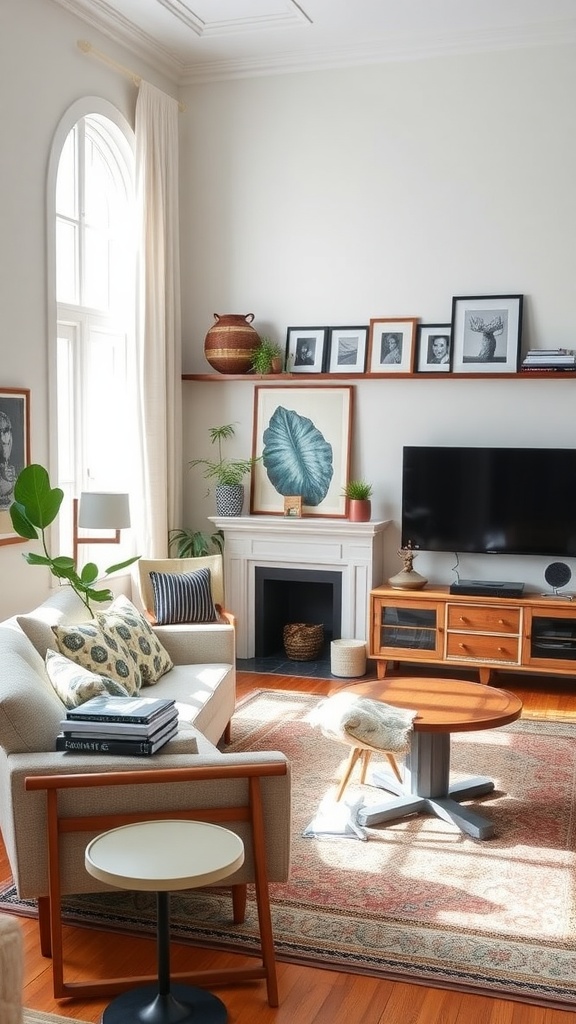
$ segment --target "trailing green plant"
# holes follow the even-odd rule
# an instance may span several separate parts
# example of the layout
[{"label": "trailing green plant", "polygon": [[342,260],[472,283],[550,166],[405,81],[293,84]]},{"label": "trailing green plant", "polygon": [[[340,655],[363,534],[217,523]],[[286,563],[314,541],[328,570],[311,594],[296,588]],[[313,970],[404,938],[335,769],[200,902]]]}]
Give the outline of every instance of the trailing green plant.
[{"label": "trailing green plant", "polygon": [[39,464],[31,464],[23,468],[16,479],[14,490],[14,501],[9,509],[13,527],[16,533],[24,539],[41,541],[44,555],[29,552],[22,554],[28,564],[47,566],[55,578],[68,582],[92,616],[95,616],[89,602],[103,603],[114,599],[110,589],[95,589],[96,585],[102,580],[137,561],[140,556],[136,556],[107,568],[101,576],[95,563],[88,563],[78,572],[74,559],[67,556],[52,557],[48,549],[46,530],[56,519],[64,497],[62,489],[52,487],[46,469]]},{"label": "trailing green plant", "polygon": [[268,337],[264,337],[259,340],[257,347],[252,351],[250,359],[253,372],[257,374],[267,374],[271,372],[273,360],[278,359],[283,360],[283,351],[278,344]]},{"label": "trailing green plant", "polygon": [[370,484],[364,481],[356,480],[351,480],[344,486],[343,493],[345,497],[354,500],[367,500],[371,497],[373,488]]},{"label": "trailing green plant", "polygon": [[242,483],[244,477],[249,474],[253,467],[261,458],[235,459],[227,459],[222,456],[222,442],[234,436],[235,432],[233,423],[221,426],[209,428],[209,435],[212,444],[218,444],[218,460],[200,459],[194,459],[189,463],[190,467],[204,466],[204,479],[214,479],[217,486],[229,485],[234,486]]},{"label": "trailing green plant", "polygon": [[224,534],[221,529],[211,535],[191,528],[169,530],[169,550],[174,552],[176,558],[201,557],[217,553],[222,553],[224,545]]}]

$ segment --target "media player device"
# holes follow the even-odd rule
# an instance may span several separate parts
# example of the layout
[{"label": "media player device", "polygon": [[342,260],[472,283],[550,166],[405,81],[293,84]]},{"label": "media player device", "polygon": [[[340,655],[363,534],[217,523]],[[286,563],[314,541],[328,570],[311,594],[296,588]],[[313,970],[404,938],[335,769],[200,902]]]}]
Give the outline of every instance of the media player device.
[{"label": "media player device", "polygon": [[450,584],[450,594],[458,595],[504,597],[518,597],[522,596],[524,589],[524,582],[492,581],[463,579]]}]

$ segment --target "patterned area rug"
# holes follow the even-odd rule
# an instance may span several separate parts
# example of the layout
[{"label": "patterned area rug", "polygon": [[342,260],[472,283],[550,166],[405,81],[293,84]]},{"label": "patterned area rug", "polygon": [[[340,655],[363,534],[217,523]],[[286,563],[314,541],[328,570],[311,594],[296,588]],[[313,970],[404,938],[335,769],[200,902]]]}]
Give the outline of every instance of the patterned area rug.
[{"label": "patterned area rug", "polygon": [[[496,838],[476,842],[436,817],[421,816],[367,830],[368,841],[357,841],[353,835],[334,838],[303,838],[302,833],[326,798],[332,797],[349,749],[324,738],[307,720],[319,697],[265,689],[243,701],[233,719],[234,750],[282,750],[293,765],[293,866],[289,884],[272,886],[274,932],[279,959],[324,967],[504,996],[544,1005],[576,1008],[575,840],[576,726],[560,722],[522,720],[503,728],[452,736],[452,779],[481,774],[495,779],[495,792],[474,803],[496,823]],[[252,900],[244,926],[231,925],[229,895],[208,890],[171,896],[172,937],[251,953],[257,943],[257,918]],[[66,920],[141,933],[154,930],[155,908],[153,896],[117,892],[67,900]],[[383,791],[352,782],[345,793],[348,801],[382,802]],[[0,905],[14,913],[35,914],[34,904],[21,902],[7,885],[0,894]]]}]

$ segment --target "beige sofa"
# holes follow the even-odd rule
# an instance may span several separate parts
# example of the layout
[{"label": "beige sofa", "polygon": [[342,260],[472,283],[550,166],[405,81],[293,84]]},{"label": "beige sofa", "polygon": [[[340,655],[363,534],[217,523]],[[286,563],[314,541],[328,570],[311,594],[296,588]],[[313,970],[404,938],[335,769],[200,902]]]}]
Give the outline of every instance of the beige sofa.
[{"label": "beige sofa", "polygon": [[[41,940],[44,953],[50,950],[49,899],[46,792],[27,789],[30,777],[100,776],[96,787],[65,790],[59,798],[60,814],[66,817],[98,815],[100,823],[107,816],[122,813],[142,818],[169,813],[202,817],[206,809],[239,807],[238,821],[225,817],[226,824],[244,838],[246,862],[228,881],[239,890],[260,872],[260,880],[285,881],[289,870],[290,808],[290,775],[286,758],[279,752],[226,754],[216,747],[228,727],[235,707],[235,654],[233,626],[221,622],[188,626],[162,626],[162,643],[175,665],[143,694],[175,697],[179,713],[179,734],[151,758],[55,752],[55,739],[66,711],[46,674],[43,655],[54,625],[86,620],[86,610],[70,588],[62,587],[33,613],[0,623],[0,826],[19,897],[39,899]],[[59,836],[59,875],[62,894],[104,890],[108,887],[86,872],[83,852],[91,836],[105,829],[99,828]],[[255,843],[248,810],[255,794],[250,778],[258,777],[259,765],[272,765],[279,773],[258,779],[264,832],[260,861],[264,857],[263,873],[255,862]],[[133,772],[135,768],[142,774],[168,768],[169,774],[151,785],[135,784],[104,786],[106,772]],[[180,781],[179,773],[193,768],[195,777]]]}]

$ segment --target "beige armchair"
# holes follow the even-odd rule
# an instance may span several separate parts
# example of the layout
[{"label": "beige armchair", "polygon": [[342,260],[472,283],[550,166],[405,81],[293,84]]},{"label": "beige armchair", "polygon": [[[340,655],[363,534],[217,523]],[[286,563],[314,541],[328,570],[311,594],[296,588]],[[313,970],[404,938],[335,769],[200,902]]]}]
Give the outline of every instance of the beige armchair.
[{"label": "beige armchair", "polygon": [[203,568],[210,568],[212,596],[221,621],[235,626],[234,615],[225,609],[223,565],[222,554],[215,554],[193,558],[139,559],[137,564],[140,599],[147,616],[151,622],[155,623],[155,616],[154,593],[150,577],[150,572],[171,573],[182,573],[191,572]]}]

